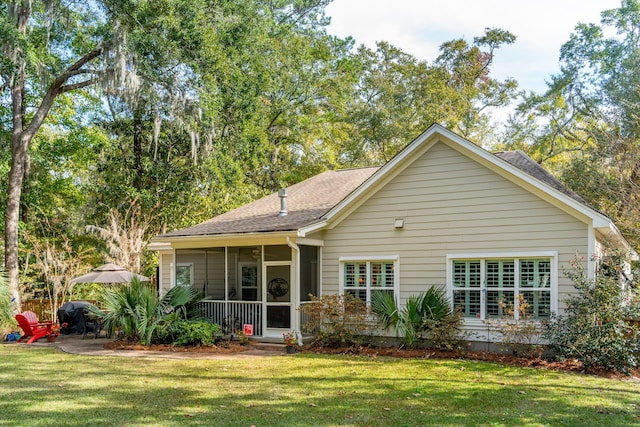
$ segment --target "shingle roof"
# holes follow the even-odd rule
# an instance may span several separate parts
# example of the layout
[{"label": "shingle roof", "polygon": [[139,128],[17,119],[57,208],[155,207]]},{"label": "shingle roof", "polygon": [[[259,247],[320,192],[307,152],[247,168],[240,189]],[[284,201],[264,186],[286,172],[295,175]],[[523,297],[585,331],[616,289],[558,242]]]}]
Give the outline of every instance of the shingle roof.
[{"label": "shingle roof", "polygon": [[292,186],[287,188],[287,196],[286,200],[288,215],[281,217],[277,216],[280,210],[280,199],[277,193],[272,194],[197,225],[187,228],[167,233],[158,237],[168,237],[231,234],[282,231],[293,231],[318,222],[321,217],[370,177],[380,167],[365,167],[367,168],[349,169],[324,172]]},{"label": "shingle roof", "polygon": [[494,153],[496,156],[528,174],[581,203],[587,205],[587,202],[579,195],[566,187],[541,166],[526,154],[520,150],[515,151],[501,152]]}]

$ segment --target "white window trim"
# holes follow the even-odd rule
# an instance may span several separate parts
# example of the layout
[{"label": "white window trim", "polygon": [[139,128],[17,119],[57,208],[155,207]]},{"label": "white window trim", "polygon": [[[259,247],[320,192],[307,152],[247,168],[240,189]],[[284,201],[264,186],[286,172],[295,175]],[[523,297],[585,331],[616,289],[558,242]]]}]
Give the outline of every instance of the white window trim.
[{"label": "white window trim", "polygon": [[175,286],[179,285],[177,283],[177,270],[181,267],[189,267],[190,271],[190,277],[189,275],[190,280],[190,284],[189,285],[193,287],[194,283],[194,263],[176,263],[176,268],[174,269],[175,285]]},{"label": "white window trim", "polygon": [[[516,259],[539,258],[549,258],[551,266],[550,287],[550,309],[551,313],[558,313],[558,251],[532,251],[530,252],[502,252],[480,253],[455,253],[446,255],[446,287],[447,297],[453,307],[453,273],[452,269],[454,260],[479,260],[484,261],[498,259]],[[481,304],[480,319],[464,318],[465,324],[484,323],[486,319],[486,284],[483,279],[480,289]],[[486,279],[485,266],[485,262],[481,262],[481,277]]]},{"label": "white window trim", "polygon": [[344,281],[344,264],[350,262],[383,262],[385,261],[394,263],[394,281],[393,288],[394,296],[397,304],[399,300],[400,266],[399,255],[384,255],[366,256],[339,256],[339,295],[344,295],[345,290]]}]

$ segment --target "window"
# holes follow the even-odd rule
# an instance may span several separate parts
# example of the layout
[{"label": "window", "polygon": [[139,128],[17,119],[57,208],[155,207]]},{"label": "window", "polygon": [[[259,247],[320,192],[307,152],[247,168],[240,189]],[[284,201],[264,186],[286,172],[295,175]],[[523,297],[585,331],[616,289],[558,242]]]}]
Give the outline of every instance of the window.
[{"label": "window", "polygon": [[183,263],[181,264],[177,264],[176,269],[176,286],[193,286],[193,263]]},{"label": "window", "polygon": [[344,294],[350,294],[370,304],[372,294],[376,292],[385,292],[395,296],[397,293],[397,257],[390,257],[390,259],[385,259],[353,260],[345,258],[341,260],[342,278],[341,283]]},{"label": "window", "polygon": [[451,295],[454,308],[459,309],[463,312],[464,317],[481,319],[496,318],[507,315],[506,310],[514,307],[516,319],[520,317],[516,301],[525,300],[528,305],[528,316],[536,319],[549,318],[552,307],[552,257],[540,257],[504,258],[494,257],[482,259],[455,259],[450,255]]}]

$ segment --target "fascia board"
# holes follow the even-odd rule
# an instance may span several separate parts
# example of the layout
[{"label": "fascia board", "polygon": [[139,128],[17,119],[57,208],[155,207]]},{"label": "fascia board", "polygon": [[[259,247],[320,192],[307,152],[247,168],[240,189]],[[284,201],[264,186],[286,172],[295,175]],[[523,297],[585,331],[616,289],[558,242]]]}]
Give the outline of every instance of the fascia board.
[{"label": "fascia board", "polygon": [[234,244],[248,242],[259,242],[255,244],[270,244],[275,241],[286,241],[286,237],[293,238],[297,236],[297,231],[289,231],[285,232],[263,232],[232,234],[208,235],[160,237],[154,237],[149,245],[152,248],[162,245],[167,245],[171,248],[204,247],[214,245],[224,246],[230,244]]},{"label": "fascia board", "polygon": [[639,255],[631,245],[624,237],[615,224],[611,223],[609,226],[596,228],[604,237],[616,241],[623,246],[626,251],[629,255],[630,259],[635,260],[639,260]]},{"label": "fascia board", "polygon": [[297,235],[299,237],[304,237],[307,235],[320,230],[326,227],[328,222],[328,221],[324,220],[304,227],[302,227],[298,230]]}]

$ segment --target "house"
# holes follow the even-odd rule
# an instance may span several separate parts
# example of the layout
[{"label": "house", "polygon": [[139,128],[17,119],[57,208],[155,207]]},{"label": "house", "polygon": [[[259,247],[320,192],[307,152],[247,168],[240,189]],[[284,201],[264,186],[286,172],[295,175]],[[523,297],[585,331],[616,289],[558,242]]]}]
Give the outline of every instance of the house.
[{"label": "house", "polygon": [[302,322],[297,307],[309,303],[310,295],[349,293],[369,302],[374,291],[391,292],[400,302],[433,286],[444,287],[454,306],[463,310],[465,328],[476,333],[476,340],[491,341],[486,321],[501,314],[500,301],[523,297],[528,301],[536,319],[563,312],[563,299],[574,290],[572,284],[562,273],[576,254],[585,255],[589,274],[595,274],[591,255],[603,252],[606,244],[636,254],[610,219],[587,205],[577,194],[569,191],[523,152],[508,152],[493,154],[438,125],[433,125],[384,166],[325,172],[290,187],[195,226],[154,237],[149,248],[160,251],[159,286],[163,292],[178,284],[189,284],[205,294],[206,314],[218,323],[251,325],[254,335],[281,338],[283,331],[300,330]]}]

